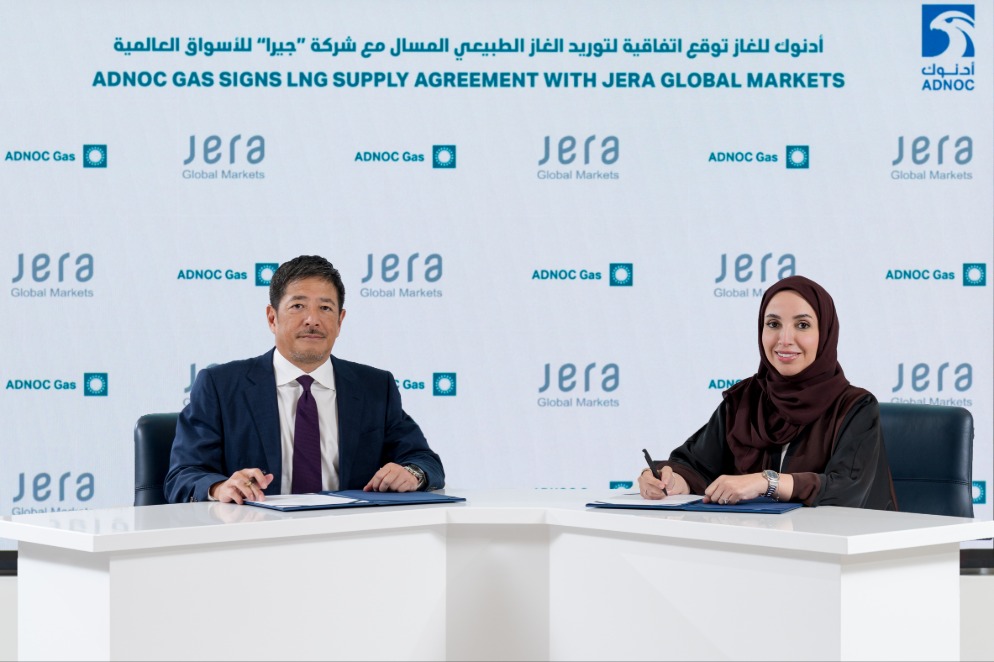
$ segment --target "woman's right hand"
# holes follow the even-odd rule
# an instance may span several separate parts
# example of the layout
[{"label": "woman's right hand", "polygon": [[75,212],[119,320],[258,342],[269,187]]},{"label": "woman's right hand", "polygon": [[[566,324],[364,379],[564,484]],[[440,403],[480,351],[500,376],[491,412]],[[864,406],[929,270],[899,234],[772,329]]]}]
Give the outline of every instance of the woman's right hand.
[{"label": "woman's right hand", "polygon": [[648,499],[662,499],[665,495],[690,494],[689,487],[684,478],[675,472],[668,466],[664,466],[660,472],[660,479],[654,478],[648,468],[644,470],[638,479],[641,497]]}]

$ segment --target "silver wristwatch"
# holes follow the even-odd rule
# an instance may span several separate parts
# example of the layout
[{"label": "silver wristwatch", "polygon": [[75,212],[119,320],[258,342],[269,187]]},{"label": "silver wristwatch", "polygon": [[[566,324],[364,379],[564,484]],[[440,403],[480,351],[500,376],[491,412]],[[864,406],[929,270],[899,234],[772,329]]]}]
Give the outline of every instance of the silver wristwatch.
[{"label": "silver wristwatch", "polygon": [[421,490],[426,486],[427,482],[426,474],[418,465],[409,464],[407,465],[403,465],[404,469],[411,473],[418,481],[417,490]]},{"label": "silver wristwatch", "polygon": [[767,469],[762,472],[763,477],[767,479],[768,483],[768,488],[764,496],[776,500],[780,500],[776,496],[779,484],[779,474],[773,470]]}]

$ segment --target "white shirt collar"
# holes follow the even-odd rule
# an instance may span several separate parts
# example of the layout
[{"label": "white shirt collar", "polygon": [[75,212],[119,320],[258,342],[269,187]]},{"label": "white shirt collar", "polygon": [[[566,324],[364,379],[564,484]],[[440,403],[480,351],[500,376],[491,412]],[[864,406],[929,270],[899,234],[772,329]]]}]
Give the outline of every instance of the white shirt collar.
[{"label": "white shirt collar", "polygon": [[274,351],[273,362],[277,386],[283,386],[295,382],[297,378],[303,374],[308,374],[324,387],[333,391],[335,390],[335,383],[333,366],[329,356],[328,360],[310,373],[306,373],[283,356],[278,349]]}]

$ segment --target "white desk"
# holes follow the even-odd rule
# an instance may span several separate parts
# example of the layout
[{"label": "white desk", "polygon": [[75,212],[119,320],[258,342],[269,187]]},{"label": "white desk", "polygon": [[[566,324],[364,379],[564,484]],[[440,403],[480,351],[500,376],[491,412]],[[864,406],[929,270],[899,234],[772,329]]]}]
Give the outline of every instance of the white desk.
[{"label": "white desk", "polygon": [[469,498],[466,504],[283,513],[257,508],[203,503],[17,516],[0,523],[0,537],[19,540],[19,659],[572,659],[959,659],[959,542],[994,536],[994,522],[825,507],[774,515],[589,510],[583,504],[603,494],[584,491],[450,491]]}]

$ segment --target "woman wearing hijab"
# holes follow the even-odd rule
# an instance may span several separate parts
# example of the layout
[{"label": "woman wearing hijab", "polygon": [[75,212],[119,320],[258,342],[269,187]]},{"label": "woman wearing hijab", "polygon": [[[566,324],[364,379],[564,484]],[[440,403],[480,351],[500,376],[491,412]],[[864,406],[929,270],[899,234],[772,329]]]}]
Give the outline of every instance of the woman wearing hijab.
[{"label": "woman wearing hijab", "polygon": [[801,276],[791,276],[772,285],[763,296],[759,318],[760,365],[756,374],[724,392],[722,402],[708,423],[671,454],[668,461],[656,462],[661,478],[655,479],[647,468],[638,479],[642,497],[657,500],[667,494],[703,494],[706,501],[731,504],[761,496],[813,506],[828,505],[898,510],[880,427],[878,403],[872,393],[849,384],[837,359],[839,325],[833,300],[822,286]]}]

